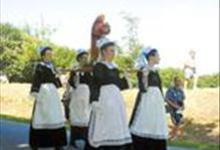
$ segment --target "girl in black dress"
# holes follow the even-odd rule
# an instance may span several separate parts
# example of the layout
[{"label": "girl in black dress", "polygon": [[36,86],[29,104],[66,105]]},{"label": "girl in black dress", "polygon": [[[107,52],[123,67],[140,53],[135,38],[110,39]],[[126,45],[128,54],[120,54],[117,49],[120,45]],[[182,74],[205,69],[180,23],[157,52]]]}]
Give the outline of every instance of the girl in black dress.
[{"label": "girl in black dress", "polygon": [[99,48],[101,52],[101,59],[94,67],[93,71],[94,81],[94,85],[92,95],[92,111],[89,129],[88,142],[86,149],[89,150],[129,150],[131,147],[131,137],[128,126],[126,118],[126,113],[125,109],[124,100],[120,91],[121,90],[128,87],[123,87],[122,80],[119,76],[119,71],[117,67],[113,62],[113,60],[115,53],[115,48],[114,43],[105,38],[104,38],[99,41]]},{"label": "girl in black dress", "polygon": [[72,145],[76,148],[83,147],[84,143],[86,143],[87,139],[87,134],[91,108],[90,105],[90,91],[92,83],[92,70],[90,69],[85,70],[84,67],[89,67],[88,62],[88,52],[83,49],[79,49],[76,58],[79,64],[77,69],[84,69],[84,71],[76,71],[76,69],[73,70],[70,75],[68,82],[71,87],[70,92],[69,117],[71,128],[71,138],[70,140]]},{"label": "girl in black dress", "polygon": [[[141,58],[146,59],[147,63],[142,63],[139,67],[138,77],[139,85],[139,91],[130,124],[131,132],[133,137],[134,149],[137,150],[166,150],[166,140],[168,137],[168,128],[166,120],[165,106],[162,89],[162,85],[160,77],[156,66],[159,62],[159,52],[155,49],[149,48],[143,50]],[[144,62],[143,60],[139,62]]]},{"label": "girl in black dress", "polygon": [[55,150],[59,150],[67,144],[66,134],[65,125],[64,127],[65,118],[61,107],[61,103],[59,95],[57,88],[61,87],[61,82],[56,76],[56,72],[54,67],[51,61],[52,57],[52,48],[48,47],[43,47],[45,48],[40,49],[40,53],[42,60],[36,67],[31,88],[31,95],[35,99],[32,118],[31,122],[30,131],[30,137],[29,141],[31,148],[35,150],[39,148],[55,147]]}]

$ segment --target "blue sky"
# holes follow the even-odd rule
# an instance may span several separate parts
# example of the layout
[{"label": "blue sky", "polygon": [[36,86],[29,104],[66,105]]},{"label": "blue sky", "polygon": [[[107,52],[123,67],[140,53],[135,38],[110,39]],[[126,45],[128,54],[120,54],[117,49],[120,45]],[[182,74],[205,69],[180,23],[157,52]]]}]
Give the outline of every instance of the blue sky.
[{"label": "blue sky", "polygon": [[182,67],[183,62],[189,50],[192,49],[196,50],[197,54],[197,66],[199,74],[206,74],[220,71],[218,65],[219,59],[219,0],[61,0],[1,0],[1,22],[8,22],[20,27],[26,24],[29,24],[33,26],[39,26],[42,15],[44,19],[44,23],[56,28],[58,31],[51,37],[52,41],[60,45],[65,45],[74,48],[89,48],[90,44],[90,31],[92,23],[97,15],[101,13],[105,14],[112,27],[112,33],[109,37],[119,42],[117,44],[122,45],[121,38],[126,34],[125,23],[120,15],[120,12],[128,12],[132,15],[139,18],[139,40],[146,46],[150,45],[159,49],[162,57],[161,63],[161,67],[165,67],[169,66],[176,67]]}]

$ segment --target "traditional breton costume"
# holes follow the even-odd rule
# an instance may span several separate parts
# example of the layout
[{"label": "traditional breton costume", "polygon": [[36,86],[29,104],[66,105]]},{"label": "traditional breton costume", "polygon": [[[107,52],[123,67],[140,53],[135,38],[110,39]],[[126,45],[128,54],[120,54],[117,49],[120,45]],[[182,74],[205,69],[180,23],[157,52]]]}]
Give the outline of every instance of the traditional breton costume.
[{"label": "traditional breton costume", "polygon": [[[93,100],[92,105],[92,110],[90,123],[89,127],[88,144],[86,148],[88,150],[118,150],[122,149],[125,150],[130,149],[131,143],[132,142],[131,137],[126,118],[126,113],[124,101],[120,90],[126,89],[128,84],[122,84],[126,80],[119,77],[119,71],[117,67],[114,63],[110,63],[103,61],[99,61],[94,67],[93,72],[94,82],[95,87],[93,87],[92,100]],[[105,39],[100,42],[99,46],[100,50],[105,45],[110,43],[109,39]]]},{"label": "traditional breton costume", "polygon": [[[56,76],[55,68],[51,62],[47,62],[41,61],[36,67],[31,88],[31,95],[35,98],[33,111],[30,129],[30,147],[59,147],[63,146],[67,144],[66,134],[65,125],[64,127],[65,118],[63,113],[60,99],[59,94],[57,88],[61,87],[61,82]],[[48,47],[43,47],[40,51],[45,51]]]},{"label": "traditional breton costume", "polygon": [[[82,140],[86,142],[87,140],[87,135],[88,127],[90,116],[91,109],[90,104],[90,91],[92,83],[92,72],[76,72],[72,71],[70,76],[69,81],[68,81],[71,87],[70,97],[69,112],[69,117],[71,128],[71,143],[74,147],[78,147],[77,140],[79,141]],[[85,54],[89,54],[84,50],[82,49],[78,50],[77,59],[78,61],[79,57]]]},{"label": "traditional breton costume", "polygon": [[138,68],[140,71],[138,72],[139,88],[139,92],[137,97],[135,106],[130,123],[130,128],[133,138],[134,146],[135,150],[166,150],[166,140],[168,137],[168,128],[166,118],[165,107],[164,100],[162,92],[161,80],[158,72],[156,67],[150,67],[147,63],[146,57],[152,49],[148,47],[147,49],[143,49],[142,53],[138,62]]}]

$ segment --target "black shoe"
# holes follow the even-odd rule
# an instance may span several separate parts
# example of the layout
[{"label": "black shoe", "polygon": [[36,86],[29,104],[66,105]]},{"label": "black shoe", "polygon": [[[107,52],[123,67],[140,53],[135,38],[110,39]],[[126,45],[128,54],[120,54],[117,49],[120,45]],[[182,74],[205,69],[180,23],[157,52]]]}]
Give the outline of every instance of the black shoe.
[{"label": "black shoe", "polygon": [[64,148],[62,147],[55,147],[54,150],[64,150]]}]

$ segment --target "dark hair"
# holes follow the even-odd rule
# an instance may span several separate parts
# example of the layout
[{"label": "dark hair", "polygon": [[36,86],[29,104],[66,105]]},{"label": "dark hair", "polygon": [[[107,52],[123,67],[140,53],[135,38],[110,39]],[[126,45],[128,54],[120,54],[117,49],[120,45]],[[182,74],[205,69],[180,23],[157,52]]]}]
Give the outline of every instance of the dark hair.
[{"label": "dark hair", "polygon": [[157,49],[152,49],[146,56],[146,58],[149,62],[149,58],[152,56],[155,56],[158,51]]},{"label": "dark hair", "polygon": [[115,43],[113,42],[109,42],[101,46],[100,50],[101,48],[101,52],[102,51],[111,46],[115,46]]},{"label": "dark hair", "polygon": [[83,52],[77,55],[76,58],[77,62],[79,62],[80,57],[86,54],[88,55],[88,52],[84,51],[86,52]]},{"label": "dark hair", "polygon": [[41,57],[45,55],[46,51],[48,50],[52,51],[52,48],[48,46],[43,48],[42,49],[40,53]]},{"label": "dark hair", "polygon": [[178,76],[174,76],[174,82],[178,81],[179,80],[183,80]]}]

